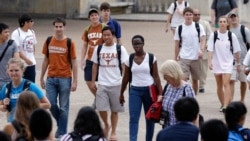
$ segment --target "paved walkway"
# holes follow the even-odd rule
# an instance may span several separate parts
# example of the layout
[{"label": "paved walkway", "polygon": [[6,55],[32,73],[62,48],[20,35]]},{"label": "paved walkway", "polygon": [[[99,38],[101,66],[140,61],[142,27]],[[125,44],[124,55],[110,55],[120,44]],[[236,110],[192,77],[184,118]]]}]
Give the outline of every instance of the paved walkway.
[{"label": "paved walkway", "polygon": [[[144,21],[125,21],[125,19],[120,22],[122,27],[122,37],[123,45],[125,46],[129,53],[133,52],[131,44],[131,39],[133,35],[140,34],[145,37],[145,50],[151,52],[155,54],[157,58],[159,67],[165,59],[173,59],[174,53],[174,45],[172,33],[165,33],[164,30],[165,22],[153,22],[149,20],[159,16],[160,15],[138,15],[138,19],[143,16]],[[219,112],[220,105],[217,98],[216,91],[216,87],[214,77],[209,71],[206,85],[204,94],[198,94],[197,99],[200,105],[201,113],[204,117],[206,119],[216,118],[223,119],[223,114]],[[83,79],[83,71],[79,68],[78,86],[77,91],[71,94],[70,111],[69,118],[68,131],[72,131],[73,125],[74,120],[78,111],[82,106],[91,105],[93,100],[93,96],[90,93]],[[41,65],[43,55],[41,54],[42,46],[47,36],[51,35],[53,34],[52,19],[34,19],[35,23],[34,29],[38,40],[38,43],[36,47],[37,71],[37,78],[36,80],[39,85]],[[87,20],[67,20],[66,34],[74,40],[77,47],[78,63],[80,59],[80,53],[82,45],[81,36],[84,27],[86,27],[89,23]],[[128,109],[128,102],[126,101],[125,106],[127,110],[119,115],[119,122],[117,130],[117,134],[119,141],[128,141],[129,132],[128,129],[129,120]],[[139,129],[138,137],[138,141],[142,141],[145,140],[145,122],[144,117],[142,112]],[[13,31],[18,26],[17,19],[9,18],[0,18],[2,22],[8,23]],[[6,118],[4,113],[0,112],[0,128],[1,130],[6,123]],[[236,87],[235,96],[234,100],[239,100],[239,83],[236,83]],[[246,104],[248,108],[250,106],[249,101],[249,91],[247,91],[246,100]],[[157,133],[161,128],[157,123],[155,126],[155,137]],[[246,122],[246,126],[250,127],[250,119],[248,114]],[[122,15],[120,16],[127,17],[131,15]],[[165,14],[160,16],[165,19]],[[163,85],[165,82],[161,77]],[[126,99],[127,100],[128,95],[126,91]],[[148,16],[148,20],[144,18]],[[54,132],[56,127],[54,126]]]}]

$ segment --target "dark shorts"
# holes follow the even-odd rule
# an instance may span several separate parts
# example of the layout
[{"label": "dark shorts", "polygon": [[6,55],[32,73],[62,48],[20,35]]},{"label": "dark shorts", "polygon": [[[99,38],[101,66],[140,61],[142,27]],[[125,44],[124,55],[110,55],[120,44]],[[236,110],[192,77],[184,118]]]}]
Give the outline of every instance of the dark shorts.
[{"label": "dark shorts", "polygon": [[91,81],[92,79],[92,70],[93,62],[89,60],[86,60],[85,64],[84,73],[84,77],[85,81]]},{"label": "dark shorts", "polygon": [[31,81],[35,83],[36,73],[36,66],[34,65],[32,66],[27,66],[24,73],[23,78],[24,78]]}]

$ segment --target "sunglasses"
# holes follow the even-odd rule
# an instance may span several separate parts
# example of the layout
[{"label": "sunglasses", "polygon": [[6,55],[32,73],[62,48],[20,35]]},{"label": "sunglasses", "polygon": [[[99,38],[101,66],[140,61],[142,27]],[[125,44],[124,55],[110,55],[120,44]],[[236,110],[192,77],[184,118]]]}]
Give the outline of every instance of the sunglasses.
[{"label": "sunglasses", "polygon": [[194,14],[194,16],[200,16],[200,14]]}]

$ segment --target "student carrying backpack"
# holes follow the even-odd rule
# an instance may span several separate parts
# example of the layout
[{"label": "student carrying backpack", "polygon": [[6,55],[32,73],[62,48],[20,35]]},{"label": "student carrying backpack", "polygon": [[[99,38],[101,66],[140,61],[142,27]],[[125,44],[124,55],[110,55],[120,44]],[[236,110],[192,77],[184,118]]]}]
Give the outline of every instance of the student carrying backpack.
[{"label": "student carrying backpack", "polygon": [[[179,25],[178,30],[178,34],[180,39],[179,42],[179,46],[181,49],[182,38],[181,33],[182,35],[182,25],[183,24]],[[196,23],[195,21],[195,27],[198,34],[198,37],[200,43],[200,28],[199,23]]]},{"label": "student carrying backpack", "polygon": [[[6,92],[5,95],[6,93],[6,98],[10,99],[10,97],[12,86],[12,81],[8,83],[7,83],[6,88]],[[29,90],[29,87],[31,82],[30,81],[25,79],[25,81],[23,87],[23,91]],[[7,109],[10,113],[11,110],[11,101],[7,107]]]}]

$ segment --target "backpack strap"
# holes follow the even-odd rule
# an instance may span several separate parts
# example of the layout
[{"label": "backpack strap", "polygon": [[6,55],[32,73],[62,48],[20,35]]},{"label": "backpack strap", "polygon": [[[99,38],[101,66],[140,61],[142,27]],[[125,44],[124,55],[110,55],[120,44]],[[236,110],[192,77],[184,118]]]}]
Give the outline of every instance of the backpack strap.
[{"label": "backpack strap", "polygon": [[196,23],[195,21],[195,25],[198,35],[198,39],[200,43],[200,28],[199,23]]},{"label": "backpack strap", "polygon": [[244,25],[241,25],[240,29],[243,40],[246,46],[247,50],[248,51],[250,47],[248,43],[246,38],[245,27]]},{"label": "backpack strap", "polygon": [[0,57],[0,63],[5,54],[8,48],[12,43],[13,45],[14,40],[10,39],[9,39],[7,44],[5,48]]},{"label": "backpack strap", "polygon": [[232,32],[230,31],[228,31],[228,38],[230,42],[230,50],[233,55],[233,47],[232,44],[233,46],[232,41]]},{"label": "backpack strap", "polygon": [[121,45],[117,44],[116,47],[118,58],[119,67],[121,75],[122,75],[122,69],[121,56]]},{"label": "backpack strap", "polygon": [[20,127],[21,128],[19,123],[15,120],[14,119],[11,123],[16,131],[18,132],[16,133],[20,133],[20,129],[21,131]]},{"label": "backpack strap", "polygon": [[148,53],[149,57],[149,63],[150,73],[152,77],[153,75],[153,65],[154,55],[152,53]]},{"label": "backpack strap", "polygon": [[187,96],[186,95],[186,91],[185,91],[187,86],[188,85],[186,85],[183,90],[183,97]]},{"label": "backpack strap", "polygon": [[164,96],[167,89],[169,85],[168,82],[164,87],[163,91],[162,92],[162,96]]},{"label": "backpack strap", "polygon": [[99,67],[100,65],[100,52],[102,48],[103,45],[101,43],[99,46],[98,44],[97,51],[97,63]]},{"label": "backpack strap", "polygon": [[[173,13],[174,13],[177,7],[177,1],[173,2],[174,4],[174,8]],[[184,1],[184,5],[186,9],[187,6],[187,1]]]},{"label": "backpack strap", "polygon": [[177,7],[177,1],[174,1],[176,2],[172,2],[174,3],[174,6],[173,15]]},{"label": "backpack strap", "polygon": [[215,43],[218,38],[218,34],[217,30],[215,31],[214,32],[214,46],[215,48]]},{"label": "backpack strap", "polygon": [[[71,42],[72,42],[70,38],[67,38],[67,42],[68,54],[68,58],[69,62],[71,65],[72,68],[71,57],[71,51],[70,53],[71,47]],[[46,55],[48,59],[49,57],[49,45],[51,41],[52,37],[53,36],[49,36],[48,38],[47,36],[46,43],[47,48],[47,52]]]},{"label": "backpack strap", "polygon": [[[12,86],[12,81],[11,81],[6,84],[6,88],[5,97],[9,99],[10,99],[10,95]],[[11,106],[10,105],[12,103],[9,103],[9,105],[7,107],[6,107],[9,112],[11,111]]]},{"label": "backpack strap", "polygon": [[182,29],[182,25],[179,25],[178,30],[179,40],[180,38],[179,42],[179,46],[181,49],[182,36],[181,37]]},{"label": "backpack strap", "polygon": [[52,37],[53,36],[49,36],[48,38],[47,36],[46,43],[47,48],[47,52],[46,55],[48,59],[49,57],[49,45],[51,41]]},{"label": "backpack strap", "polygon": [[132,80],[132,74],[131,70],[133,63],[135,53],[131,53],[129,56],[129,65],[130,75],[129,82],[133,81]]},{"label": "backpack strap", "polygon": [[25,79],[25,81],[23,87],[23,91],[25,91],[29,90],[29,87],[31,83],[30,81]]},{"label": "backpack strap", "polygon": [[67,38],[67,42],[68,54],[68,59],[71,66],[72,69],[71,55],[71,41],[72,43],[71,38]]}]

